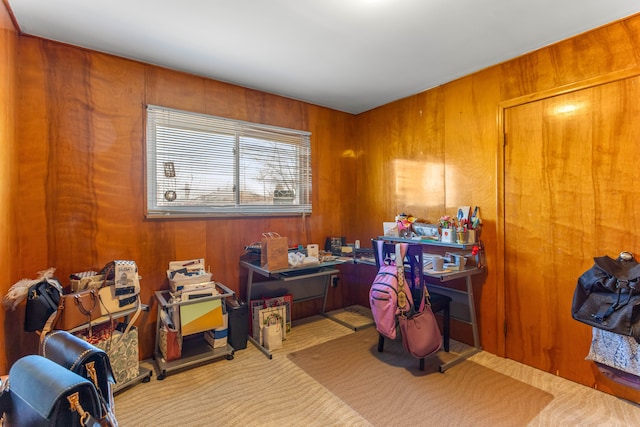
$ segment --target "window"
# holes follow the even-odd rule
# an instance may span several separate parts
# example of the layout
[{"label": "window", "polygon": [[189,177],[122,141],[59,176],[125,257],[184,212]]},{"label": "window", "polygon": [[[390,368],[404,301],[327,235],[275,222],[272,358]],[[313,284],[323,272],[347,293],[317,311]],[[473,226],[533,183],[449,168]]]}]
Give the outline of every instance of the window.
[{"label": "window", "polygon": [[153,106],[147,106],[147,217],[186,216],[290,215],[311,213],[311,168],[310,133]]}]

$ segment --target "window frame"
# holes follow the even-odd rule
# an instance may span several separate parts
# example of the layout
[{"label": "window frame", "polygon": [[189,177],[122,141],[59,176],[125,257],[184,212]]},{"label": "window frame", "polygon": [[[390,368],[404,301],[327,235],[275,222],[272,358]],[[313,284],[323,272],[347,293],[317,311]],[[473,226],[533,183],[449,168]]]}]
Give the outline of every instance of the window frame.
[{"label": "window frame", "polygon": [[[148,104],[144,107],[145,128],[145,217],[149,219],[170,218],[221,217],[287,216],[311,215],[312,208],[311,132],[244,121]],[[172,132],[183,133],[179,136],[188,142],[187,134],[192,133],[210,134],[212,140],[206,143],[216,143],[215,138],[235,138],[232,170],[226,172],[223,167],[216,167],[216,172],[226,173],[226,178],[233,181],[234,204],[218,205],[205,203],[200,204],[194,203],[171,206],[173,202],[165,197],[163,201],[160,195],[162,184],[166,185],[166,179],[161,178],[160,170],[164,169],[166,174],[166,162],[162,162],[163,151],[158,152],[159,139],[165,138],[169,142],[168,137],[159,136],[158,128],[168,129]],[[291,152],[287,163],[294,173],[288,183],[294,185],[294,191],[275,188],[270,194],[263,190],[261,195],[265,203],[241,201],[248,190],[247,184],[240,179],[240,165],[250,159],[249,155],[241,157],[246,148],[262,148],[261,143],[272,144],[274,158],[281,156],[283,152]],[[180,126],[170,124],[173,117],[180,117]],[[162,149],[166,150],[168,146],[174,148],[180,144],[168,142]],[[190,118],[194,120],[190,129],[185,124]],[[192,141],[191,149],[195,149],[198,141]],[[274,186],[273,180],[262,179]],[[202,141],[199,141],[199,149],[203,148]],[[282,200],[278,204],[278,194]],[[272,202],[267,204],[270,195]],[[217,195],[217,190],[210,193]]]}]

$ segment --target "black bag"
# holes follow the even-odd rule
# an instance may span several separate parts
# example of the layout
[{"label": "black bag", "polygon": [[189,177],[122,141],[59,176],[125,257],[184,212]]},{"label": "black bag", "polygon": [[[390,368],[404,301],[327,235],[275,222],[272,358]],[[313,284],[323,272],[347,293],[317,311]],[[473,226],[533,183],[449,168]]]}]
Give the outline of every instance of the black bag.
[{"label": "black bag", "polygon": [[28,292],[26,305],[24,329],[28,332],[32,332],[42,330],[50,316],[57,310],[62,292],[62,287],[57,279],[45,279],[29,287]]},{"label": "black bag", "polygon": [[632,336],[640,343],[640,264],[631,256],[627,254],[628,260],[621,257],[615,260],[607,256],[594,258],[595,265],[582,274],[579,279],[575,290],[572,305],[572,315],[574,319],[594,327],[627,336]]},{"label": "black bag", "polygon": [[89,380],[94,384],[105,407],[105,412],[113,411],[113,398],[112,385],[115,381],[109,357],[106,352],[90,343],[66,331],[58,330],[49,333],[43,338],[40,352],[44,357]]},{"label": "black bag", "polygon": [[53,362],[39,355],[28,355],[16,361],[9,371],[10,389],[8,393],[3,394],[3,398],[9,397],[5,414],[5,425],[11,427],[23,427],[58,426],[73,427],[97,425],[90,423],[100,419],[102,414],[98,396],[95,388],[91,382]]}]

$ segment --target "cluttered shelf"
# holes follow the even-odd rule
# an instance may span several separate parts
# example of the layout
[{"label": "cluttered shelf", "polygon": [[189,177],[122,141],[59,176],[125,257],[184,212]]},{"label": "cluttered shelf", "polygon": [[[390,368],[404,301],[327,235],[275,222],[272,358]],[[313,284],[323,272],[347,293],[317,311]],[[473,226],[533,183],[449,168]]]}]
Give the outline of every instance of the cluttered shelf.
[{"label": "cluttered shelf", "polygon": [[466,249],[472,249],[474,245],[478,245],[476,242],[470,243],[445,242],[437,240],[429,239],[420,236],[411,238],[404,238],[392,236],[380,236],[379,239],[387,240],[394,242],[415,243],[419,243],[425,245],[439,247],[451,248]]},{"label": "cluttered shelf", "polygon": [[235,349],[230,344],[228,338],[228,307],[231,299],[235,299],[235,292],[220,282],[212,280],[212,273],[205,269],[205,262],[203,258],[170,262],[167,276],[171,289],[155,291],[155,297],[158,303],[156,336],[154,351],[154,360],[158,379],[162,381],[169,372],[186,368],[224,357],[229,360],[233,359]]},{"label": "cluttered shelf", "polygon": [[[114,319],[125,318],[128,323],[128,318],[138,310],[138,306],[128,309],[115,312],[96,318],[91,319],[91,321],[69,329],[67,331],[71,333],[75,333],[103,323],[110,322],[114,320]],[[149,311],[149,306],[146,304],[140,304],[140,310],[147,312]]]},{"label": "cluttered shelf", "polygon": [[[169,372],[225,357],[229,360],[233,359],[234,349],[226,342],[220,348],[206,340],[208,332],[225,323],[215,318],[223,316],[223,299],[234,297],[234,292],[223,284],[216,282],[200,284],[201,291],[207,295],[190,299],[186,296],[177,300],[173,299],[171,291],[166,290],[156,291],[155,296],[159,304],[154,359],[157,370],[157,378],[162,381]],[[179,330],[183,338],[179,354],[170,355],[170,350],[166,349],[169,331]],[[179,320],[173,319],[171,313],[180,313]]]},{"label": "cluttered shelf", "polygon": [[108,353],[116,384],[112,387],[115,393],[141,382],[149,382],[153,371],[139,365],[138,328],[134,325],[141,312],[149,310],[149,305],[141,303],[139,294],[141,278],[138,273],[138,268],[134,260],[115,260],[108,263],[99,271],[87,271],[70,274],[70,293],[63,295],[62,308],[62,318],[55,328],[64,330],[85,340]]}]

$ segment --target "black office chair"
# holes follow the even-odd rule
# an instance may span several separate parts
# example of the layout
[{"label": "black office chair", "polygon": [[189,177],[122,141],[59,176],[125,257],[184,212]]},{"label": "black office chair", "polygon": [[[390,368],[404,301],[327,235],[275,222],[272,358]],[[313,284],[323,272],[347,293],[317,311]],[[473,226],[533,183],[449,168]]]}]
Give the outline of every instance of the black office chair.
[{"label": "black office chair", "polygon": [[[412,284],[410,287],[415,308],[419,306],[423,295],[422,288],[425,283],[423,271],[423,258],[422,245],[418,244],[409,244],[404,262],[406,282]],[[449,296],[429,291],[431,308],[434,313],[442,311],[443,321],[443,348],[448,353],[450,348],[449,342],[450,338],[450,304],[452,300]],[[390,242],[379,243],[377,239],[372,239],[372,242],[377,269],[379,268],[385,260],[395,255],[395,244]],[[382,352],[384,348],[384,336],[379,333],[378,352]],[[424,370],[424,358],[420,358],[420,370]]]}]

